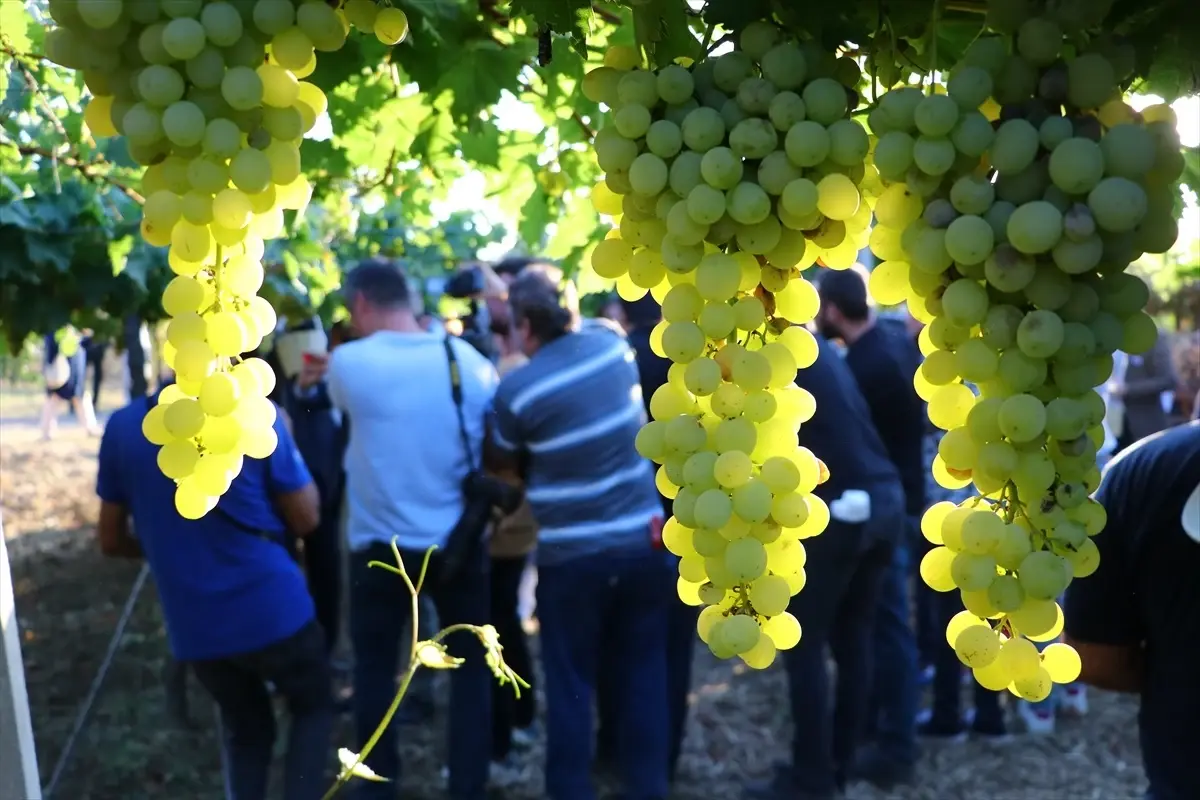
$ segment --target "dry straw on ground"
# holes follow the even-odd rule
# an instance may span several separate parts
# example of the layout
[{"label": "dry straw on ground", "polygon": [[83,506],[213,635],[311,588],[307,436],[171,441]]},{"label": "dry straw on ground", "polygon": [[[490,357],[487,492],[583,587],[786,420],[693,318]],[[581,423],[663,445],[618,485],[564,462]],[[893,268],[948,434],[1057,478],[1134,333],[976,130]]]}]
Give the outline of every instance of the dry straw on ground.
[{"label": "dry straw on ground", "polygon": [[[93,543],[96,440],[86,439],[69,423],[58,441],[43,445],[28,423],[0,428],[0,493],[13,570],[40,765],[45,778],[53,767],[136,574],[138,566],[101,559]],[[210,708],[197,686],[191,689],[196,730],[178,730],[166,718],[158,676],[166,653],[161,619],[151,590],[143,597],[58,795],[76,800],[136,800],[168,797],[172,800],[203,800],[220,796],[219,761]],[[1144,784],[1138,753],[1134,701],[1093,691],[1091,713],[1084,721],[1065,720],[1054,737],[1019,737],[1004,746],[980,742],[926,749],[915,783],[886,794],[861,785],[850,788],[849,800],[1137,800]],[[761,674],[714,659],[698,647],[691,717],[676,798],[683,800],[737,800],[744,781],[765,775],[773,761],[786,755],[790,733],[785,707],[785,683],[778,667]],[[401,735],[406,767],[404,799],[436,798],[443,740],[441,709],[433,726],[405,729]],[[523,778],[502,793],[511,800],[540,800],[541,745],[522,755]],[[339,745],[350,745],[349,728],[343,721],[338,730]]]}]

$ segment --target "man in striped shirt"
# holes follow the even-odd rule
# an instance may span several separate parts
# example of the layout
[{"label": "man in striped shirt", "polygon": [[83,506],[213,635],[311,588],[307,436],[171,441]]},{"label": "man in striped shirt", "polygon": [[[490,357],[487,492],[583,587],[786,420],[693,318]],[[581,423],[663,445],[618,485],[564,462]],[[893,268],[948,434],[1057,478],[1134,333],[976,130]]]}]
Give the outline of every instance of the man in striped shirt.
[{"label": "man in striped shirt", "polygon": [[525,268],[508,290],[514,329],[529,363],[504,377],[496,393],[492,434],[494,449],[521,466],[527,484],[526,494],[539,525],[538,564],[538,603],[547,708],[546,790],[551,800],[594,800],[590,777],[593,731],[592,705],[601,645],[619,650],[619,754],[628,798],[656,800],[667,797],[668,731],[665,659],[668,603],[672,602],[674,579],[665,552],[656,546],[656,530],[663,516],[650,465],[634,449],[634,438],[645,417],[634,355],[620,331],[601,321],[580,325],[574,293],[556,268],[537,264]]}]

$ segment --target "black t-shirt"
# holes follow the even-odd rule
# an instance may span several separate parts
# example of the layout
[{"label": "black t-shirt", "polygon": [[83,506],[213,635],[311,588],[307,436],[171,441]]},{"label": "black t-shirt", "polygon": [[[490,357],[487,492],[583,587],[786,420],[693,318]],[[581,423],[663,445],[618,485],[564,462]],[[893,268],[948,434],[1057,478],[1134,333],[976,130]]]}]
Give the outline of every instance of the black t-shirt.
[{"label": "black t-shirt", "polygon": [[650,344],[650,335],[652,326],[634,328],[627,333],[627,340],[635,354],[642,394],[648,418],[650,401],[653,394],[658,388],[667,383],[669,369],[672,363],[667,359],[656,355],[652,350]]},{"label": "black t-shirt", "polygon": [[1092,576],[1073,582],[1066,599],[1066,630],[1074,640],[1099,644],[1145,647],[1145,683],[1141,691],[1140,736],[1145,768],[1155,800],[1195,800],[1200,797],[1200,771],[1195,763],[1200,751],[1200,542],[1188,538],[1180,523],[1186,501],[1200,482],[1200,422],[1191,422],[1143,440],[1110,463],[1097,497],[1108,512],[1107,525],[1094,539],[1101,552],[1100,566]]},{"label": "black t-shirt", "polygon": [[828,466],[830,479],[817,487],[815,493],[828,503],[849,489],[871,490],[882,484],[898,483],[899,476],[872,422],[870,410],[858,387],[853,373],[832,346],[821,337],[817,336],[819,352],[815,364],[798,371],[796,385],[810,392],[816,400],[816,411],[812,419],[802,425],[799,432],[799,444],[809,449]]},{"label": "black t-shirt", "polygon": [[904,489],[907,514],[919,517],[925,509],[925,476],[924,453],[925,407],[914,387],[913,378],[921,360],[916,344],[902,330],[896,331],[894,326],[883,322],[875,325],[848,347],[846,361],[870,410],[870,416],[892,462],[899,472]]},{"label": "black t-shirt", "polygon": [[[635,328],[628,332],[627,339],[635,355],[641,389],[648,419],[651,419],[649,405],[654,392],[668,381],[668,373],[671,363],[668,359],[655,355],[650,346],[650,334],[653,326]],[[669,516],[672,510],[672,501],[659,494],[665,513]]]}]

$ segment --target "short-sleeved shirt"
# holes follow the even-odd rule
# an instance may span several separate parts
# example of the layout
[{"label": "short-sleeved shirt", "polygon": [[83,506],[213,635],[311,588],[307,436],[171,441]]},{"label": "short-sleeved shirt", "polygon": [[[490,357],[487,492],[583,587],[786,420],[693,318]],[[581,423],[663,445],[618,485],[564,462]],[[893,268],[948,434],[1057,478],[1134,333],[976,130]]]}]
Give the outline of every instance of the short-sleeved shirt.
[{"label": "short-sleeved shirt", "polygon": [[506,376],[496,393],[493,435],[497,447],[526,459],[528,467],[526,495],[539,525],[538,561],[545,566],[600,553],[651,548],[651,521],[664,513],[655,488],[652,466],[637,453],[633,442],[645,416],[635,357],[623,335],[607,325],[594,322],[542,345],[527,364]]},{"label": "short-sleeved shirt", "polygon": [[897,326],[883,323],[874,325],[847,348],[846,361],[870,410],[871,418],[891,460],[899,472],[904,489],[907,514],[918,517],[925,508],[924,428],[925,418],[925,405],[916,392],[912,378],[920,365],[921,357],[916,344]]},{"label": "short-sleeved shirt", "polygon": [[1200,483],[1200,423],[1193,422],[1156,434],[1117,456],[1107,469],[1097,496],[1108,512],[1106,528],[1093,539],[1101,552],[1100,566],[1092,576],[1074,581],[1066,594],[1066,632],[1079,642],[1144,647],[1145,669],[1139,723],[1143,760],[1153,796],[1165,800],[1193,800],[1200,797],[1200,774],[1195,763],[1200,747],[1200,558],[1200,544],[1187,536],[1181,523],[1187,499]]},{"label": "short-sleeved shirt", "polygon": [[274,423],[279,445],[268,459],[244,458],[242,469],[216,507],[199,520],[186,520],[177,513],[174,502],[175,484],[157,468],[158,447],[144,438],[141,422],[156,398],[139,398],[113,414],[106,426],[100,447],[97,492],[102,500],[124,506],[132,516],[133,528],[154,577],[163,608],[170,645],[175,658],[182,661],[210,660],[252,652],[292,635],[314,618],[314,607],[302,573],[284,546],[285,524],[273,507],[271,494],[294,492],[313,481],[280,416]]},{"label": "short-sleeved shirt", "polygon": [[380,331],[336,348],[331,357],[326,386],[333,405],[346,413],[351,425],[345,463],[348,510],[347,533],[350,549],[358,552],[374,543],[390,543],[395,536],[400,548],[419,551],[442,545],[464,511],[462,483],[471,470],[479,466],[486,417],[498,382],[495,366],[468,343],[452,336],[449,341],[459,366],[463,399],[463,419],[474,462],[470,460],[462,441],[453,401],[445,333]]}]

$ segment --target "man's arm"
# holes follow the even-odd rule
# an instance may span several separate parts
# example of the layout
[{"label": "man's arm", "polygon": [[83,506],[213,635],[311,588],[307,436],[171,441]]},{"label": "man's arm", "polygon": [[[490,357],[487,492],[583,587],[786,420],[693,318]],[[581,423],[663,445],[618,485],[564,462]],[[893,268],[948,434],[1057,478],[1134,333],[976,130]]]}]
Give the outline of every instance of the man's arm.
[{"label": "man's arm", "polygon": [[299,537],[309,536],[318,526],[320,521],[320,501],[319,494],[314,482],[310,482],[296,490],[272,494],[272,501],[277,511],[287,527],[290,534]]},{"label": "man's arm", "polygon": [[1129,506],[1130,463],[1118,464],[1116,471],[1109,473],[1097,497],[1108,513],[1107,525],[1093,540],[1100,551],[1100,565],[1094,574],[1085,579],[1073,581],[1066,595],[1064,640],[1078,651],[1082,661],[1081,681],[1110,691],[1140,692],[1144,684],[1144,636],[1141,625],[1135,580],[1126,543],[1136,532],[1137,523],[1128,519],[1125,509]]},{"label": "man's arm", "polygon": [[289,429],[283,423],[282,417],[278,417],[274,425],[278,441],[275,451],[268,457],[267,468],[268,489],[272,503],[290,533],[299,537],[307,536],[318,527],[320,520],[320,497],[314,481],[297,447]]},{"label": "man's arm", "polygon": [[125,506],[118,503],[102,500],[97,527],[97,536],[101,551],[107,557],[129,558],[136,559],[144,557],[140,542],[131,534],[128,511]]},{"label": "man's arm", "polygon": [[1110,645],[1079,641],[1066,632],[1062,640],[1076,649],[1082,661],[1081,673],[1078,680],[1101,689],[1118,692],[1139,693],[1144,685],[1144,652],[1142,648],[1125,645]]}]

